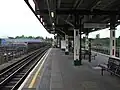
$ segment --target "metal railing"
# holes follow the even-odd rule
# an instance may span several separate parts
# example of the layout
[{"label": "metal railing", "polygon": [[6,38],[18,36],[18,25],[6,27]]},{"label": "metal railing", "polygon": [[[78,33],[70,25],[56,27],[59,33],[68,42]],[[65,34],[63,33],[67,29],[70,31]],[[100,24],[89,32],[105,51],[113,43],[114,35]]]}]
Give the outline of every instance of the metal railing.
[{"label": "metal railing", "polygon": [[[110,48],[109,47],[101,46],[93,46],[92,45],[91,50],[105,54],[110,55]],[[119,57],[120,57],[120,47],[117,47],[116,50],[116,55],[114,56]]]}]

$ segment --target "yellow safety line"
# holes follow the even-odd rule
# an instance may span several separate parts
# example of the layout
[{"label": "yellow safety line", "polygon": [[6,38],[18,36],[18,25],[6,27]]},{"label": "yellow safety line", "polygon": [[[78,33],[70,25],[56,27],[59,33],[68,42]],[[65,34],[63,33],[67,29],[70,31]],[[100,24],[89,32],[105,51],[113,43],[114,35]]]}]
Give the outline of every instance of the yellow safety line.
[{"label": "yellow safety line", "polygon": [[[49,53],[48,53],[42,62],[39,68],[35,74],[31,82],[28,87],[28,88],[32,88],[34,85],[38,75],[41,70],[44,63]],[[49,50],[49,52],[50,52],[50,51]]]}]

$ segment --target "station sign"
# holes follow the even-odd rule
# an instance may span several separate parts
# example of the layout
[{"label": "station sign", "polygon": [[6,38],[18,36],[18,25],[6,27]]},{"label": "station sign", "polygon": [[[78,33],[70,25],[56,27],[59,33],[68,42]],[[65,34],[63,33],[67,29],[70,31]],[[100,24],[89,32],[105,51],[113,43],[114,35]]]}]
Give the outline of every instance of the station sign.
[{"label": "station sign", "polygon": [[107,27],[107,23],[84,23],[84,28],[106,28]]}]

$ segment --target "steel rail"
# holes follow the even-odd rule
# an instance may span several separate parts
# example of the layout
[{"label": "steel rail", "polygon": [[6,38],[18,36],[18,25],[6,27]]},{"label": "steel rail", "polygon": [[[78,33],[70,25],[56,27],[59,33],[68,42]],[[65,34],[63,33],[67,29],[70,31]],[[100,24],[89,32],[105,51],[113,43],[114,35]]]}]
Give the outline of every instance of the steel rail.
[{"label": "steel rail", "polygon": [[42,57],[43,53],[50,47],[44,47],[44,48],[39,51],[41,52],[37,52],[33,55],[35,56],[31,55],[34,57],[32,57],[27,60],[25,60],[26,62],[20,64],[22,65],[17,67],[19,68],[16,67],[18,66],[15,67],[14,65],[14,68],[18,68],[16,69],[18,70],[15,69],[15,71],[9,75],[6,74],[7,77],[2,81],[0,82],[0,86],[1,90],[17,90],[17,89],[24,80],[25,78],[36,64],[39,60],[35,60],[39,57]]}]

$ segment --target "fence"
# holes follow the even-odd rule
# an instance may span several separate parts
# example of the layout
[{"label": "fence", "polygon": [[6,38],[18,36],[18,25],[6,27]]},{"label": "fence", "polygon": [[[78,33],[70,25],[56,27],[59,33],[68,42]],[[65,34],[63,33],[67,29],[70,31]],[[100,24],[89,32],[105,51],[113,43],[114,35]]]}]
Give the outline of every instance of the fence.
[{"label": "fence", "polygon": [[[93,46],[90,48],[94,51],[99,52],[105,54],[110,55],[110,48],[109,47],[101,46]],[[117,47],[116,50],[116,55],[114,56],[119,57],[120,57],[120,47]]]}]

